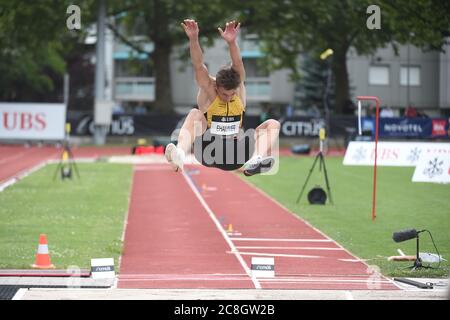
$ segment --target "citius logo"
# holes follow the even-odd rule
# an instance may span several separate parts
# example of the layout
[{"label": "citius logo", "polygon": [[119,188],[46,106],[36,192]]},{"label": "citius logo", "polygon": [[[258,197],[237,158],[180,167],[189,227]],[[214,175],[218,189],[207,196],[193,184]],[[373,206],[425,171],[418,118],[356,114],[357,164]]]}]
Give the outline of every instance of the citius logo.
[{"label": "citius logo", "polygon": [[[132,116],[120,116],[120,117],[112,120],[108,133],[114,135],[133,135],[135,132],[134,120]],[[79,135],[93,135],[95,131],[95,124],[93,120],[93,117],[89,115],[82,118],[80,122],[76,126],[75,132]]]}]

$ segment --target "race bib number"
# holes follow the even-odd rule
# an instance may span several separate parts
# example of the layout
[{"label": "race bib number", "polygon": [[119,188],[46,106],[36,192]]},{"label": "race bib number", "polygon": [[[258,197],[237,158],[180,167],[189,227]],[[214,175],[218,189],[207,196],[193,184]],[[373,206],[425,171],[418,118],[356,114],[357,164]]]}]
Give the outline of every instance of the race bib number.
[{"label": "race bib number", "polygon": [[210,129],[211,133],[213,134],[226,136],[231,135],[235,135],[239,133],[241,117],[240,115],[238,116],[212,116],[211,128]]}]

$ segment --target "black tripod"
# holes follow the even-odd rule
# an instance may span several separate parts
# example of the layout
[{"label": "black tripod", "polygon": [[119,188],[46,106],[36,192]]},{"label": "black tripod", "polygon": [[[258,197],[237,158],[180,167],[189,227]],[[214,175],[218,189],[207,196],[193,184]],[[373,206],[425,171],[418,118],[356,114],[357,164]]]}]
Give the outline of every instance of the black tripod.
[{"label": "black tripod", "polygon": [[72,171],[76,171],[75,172],[79,180],[80,177],[79,172],[72,152],[69,143],[70,142],[66,139],[64,142],[63,146],[63,150],[60,157],[60,161],[59,162],[53,178],[53,182],[55,180],[58,173],[59,172],[60,172],[62,181],[63,180],[67,178],[68,179],[72,179]]},{"label": "black tripod", "polygon": [[320,134],[320,150],[318,154],[316,156],[312,166],[310,169],[309,173],[300,193],[297,199],[296,203],[298,204],[303,194],[307,184],[314,169],[318,160],[319,160],[319,172],[321,171],[323,166],[325,178],[327,190],[331,204],[334,204],[332,198],[329,183],[323,152],[323,142],[325,134],[326,133],[322,132]]},{"label": "black tripod", "polygon": [[[409,267],[407,267],[407,269],[411,269],[411,271],[414,271],[421,268],[433,268],[429,266],[424,266],[422,263],[422,261],[419,255],[419,234],[417,234],[416,241],[416,260],[415,260],[413,265]],[[421,230],[419,233],[422,232]]]},{"label": "black tripod", "polygon": [[75,171],[76,174],[78,179],[80,179],[80,175],[78,171],[78,168],[73,156],[72,151],[68,143],[65,143],[62,151],[60,160],[59,161],[58,166],[53,177],[54,182],[59,171],[61,174],[61,180],[68,179],[72,179],[72,171]]}]

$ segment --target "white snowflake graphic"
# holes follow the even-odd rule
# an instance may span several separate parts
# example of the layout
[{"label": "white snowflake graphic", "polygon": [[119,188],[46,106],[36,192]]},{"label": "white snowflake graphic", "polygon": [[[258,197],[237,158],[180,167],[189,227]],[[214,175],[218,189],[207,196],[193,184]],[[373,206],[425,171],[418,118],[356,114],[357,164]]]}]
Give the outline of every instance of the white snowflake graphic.
[{"label": "white snowflake graphic", "polygon": [[363,147],[359,147],[361,148],[356,149],[356,151],[353,157],[353,158],[356,162],[360,162],[365,159],[366,159],[366,154],[367,150]]},{"label": "white snowflake graphic", "polygon": [[407,158],[408,161],[410,161],[410,163],[415,163],[419,158],[422,151],[422,150],[417,147],[411,150],[410,149],[410,154]]},{"label": "white snowflake graphic", "polygon": [[430,179],[443,174],[443,164],[444,162],[438,158],[434,158],[434,159],[428,162],[428,167],[424,169],[424,170],[423,174],[428,176]]}]

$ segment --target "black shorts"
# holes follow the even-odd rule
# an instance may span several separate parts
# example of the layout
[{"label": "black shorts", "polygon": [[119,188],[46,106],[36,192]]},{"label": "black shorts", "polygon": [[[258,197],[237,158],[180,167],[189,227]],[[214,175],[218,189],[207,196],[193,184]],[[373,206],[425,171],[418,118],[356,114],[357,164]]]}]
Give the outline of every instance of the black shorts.
[{"label": "black shorts", "polygon": [[208,128],[203,135],[196,138],[194,142],[194,157],[203,165],[209,167],[213,167],[228,171],[236,170],[240,168],[250,159],[254,152],[255,142],[254,133],[250,130],[251,134],[245,134],[243,130],[235,137],[224,137],[219,135],[211,134]]}]

